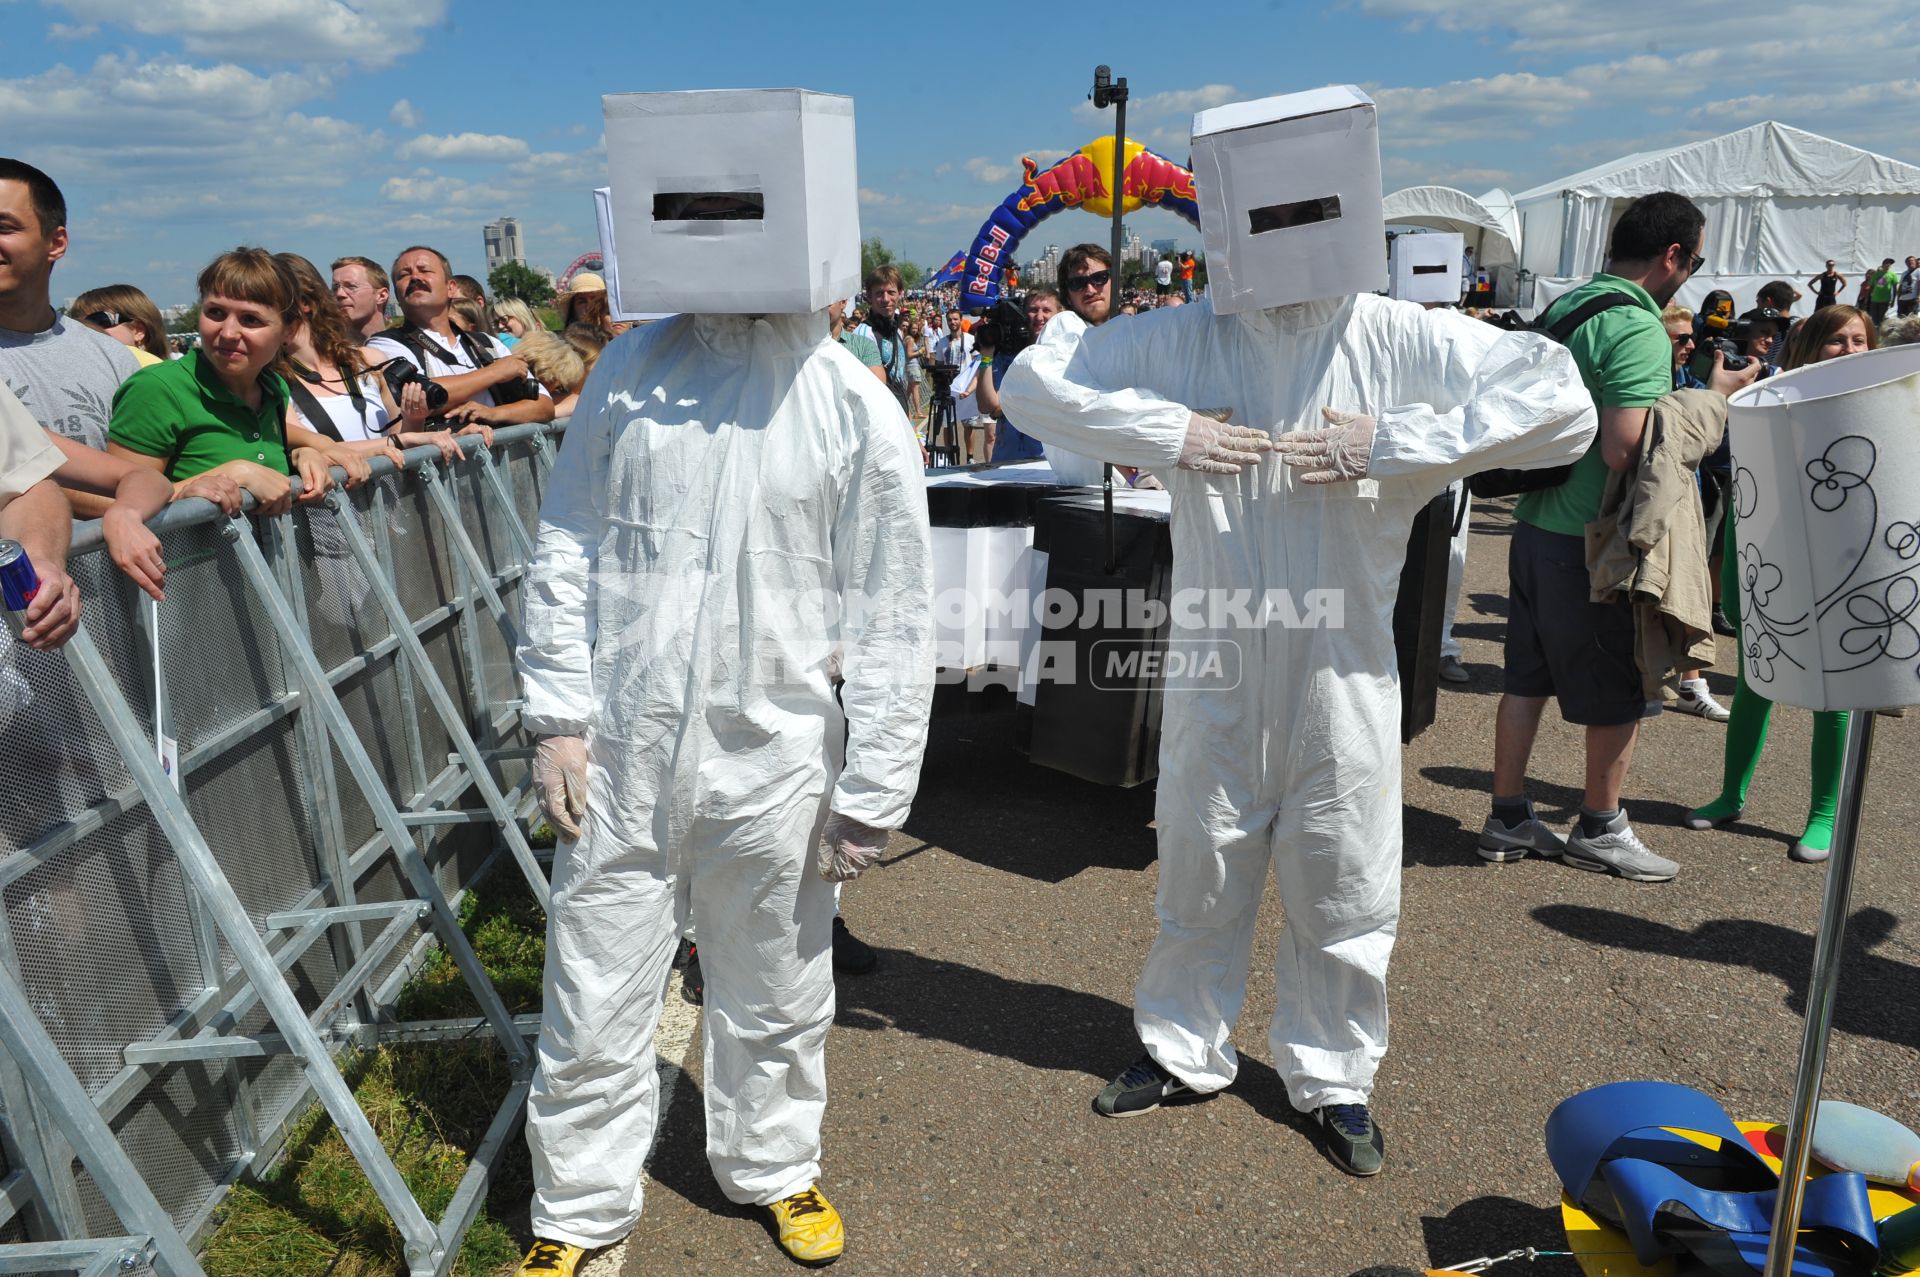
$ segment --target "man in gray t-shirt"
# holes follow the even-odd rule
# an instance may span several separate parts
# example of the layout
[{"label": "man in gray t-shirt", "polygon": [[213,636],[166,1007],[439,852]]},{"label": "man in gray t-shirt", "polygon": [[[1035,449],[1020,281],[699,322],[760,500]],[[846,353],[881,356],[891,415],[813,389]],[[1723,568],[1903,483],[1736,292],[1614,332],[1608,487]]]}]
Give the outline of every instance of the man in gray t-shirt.
[{"label": "man in gray t-shirt", "polygon": [[22,332],[0,327],[0,378],[42,426],[72,440],[104,451],[113,397],[120,383],[137,370],[138,364],[127,347],[73,319],[56,315],[50,326],[38,332]]},{"label": "man in gray t-shirt", "polygon": [[[0,156],[0,303],[0,380],[43,427],[69,439],[104,452],[115,391],[139,366],[127,347],[55,311],[50,300],[50,274],[69,248],[65,200],[58,187],[45,173],[18,159]],[[74,492],[68,497],[77,518],[98,518],[111,504],[110,499],[92,493]]]}]

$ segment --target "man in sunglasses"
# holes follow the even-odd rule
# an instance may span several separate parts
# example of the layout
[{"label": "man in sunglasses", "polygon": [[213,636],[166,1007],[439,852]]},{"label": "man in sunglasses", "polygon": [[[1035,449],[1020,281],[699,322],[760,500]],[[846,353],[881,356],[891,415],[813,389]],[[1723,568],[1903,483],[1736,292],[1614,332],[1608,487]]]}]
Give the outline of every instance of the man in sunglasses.
[{"label": "man in sunglasses", "polygon": [[[1067,350],[1079,342],[1088,329],[1097,327],[1117,315],[1113,307],[1113,274],[1108,251],[1090,241],[1072,247],[1063,255],[1059,274],[1069,315],[1051,326],[1049,340]],[[1077,486],[1103,486],[1105,479],[1104,462],[1053,443],[1045,449],[1052,470],[1062,483]],[[1122,484],[1154,488],[1162,487],[1159,481],[1131,466],[1115,467],[1116,488]]]},{"label": "man in sunglasses", "polygon": [[[1605,270],[1549,307],[1542,320],[1549,325],[1606,296],[1626,299],[1580,322],[1565,342],[1599,413],[1599,436],[1560,483],[1521,496],[1509,556],[1511,594],[1505,653],[1505,689],[1496,715],[1492,808],[1477,845],[1481,857],[1504,863],[1532,854],[1634,881],[1661,882],[1675,878],[1679,865],[1647,848],[1630,825],[1620,800],[1646,699],[1635,655],[1635,620],[1629,602],[1591,603],[1584,540],[1587,525],[1598,518],[1609,475],[1636,467],[1650,408],[1673,388],[1674,344],[1661,320],[1662,309],[1703,264],[1704,214],[1682,194],[1662,192],[1637,199],[1612,230]],[[1529,758],[1548,697],[1557,697],[1563,719],[1584,728],[1586,763],[1582,810],[1565,839],[1536,819],[1524,791]],[[1726,395],[1755,380],[1759,364],[1727,372],[1717,356],[1708,388]]]},{"label": "man in sunglasses", "polygon": [[1112,314],[1112,265],[1107,250],[1094,243],[1083,243],[1068,250],[1062,257],[1059,272],[1064,299],[1070,312],[1090,326],[1096,326],[1106,321]]}]

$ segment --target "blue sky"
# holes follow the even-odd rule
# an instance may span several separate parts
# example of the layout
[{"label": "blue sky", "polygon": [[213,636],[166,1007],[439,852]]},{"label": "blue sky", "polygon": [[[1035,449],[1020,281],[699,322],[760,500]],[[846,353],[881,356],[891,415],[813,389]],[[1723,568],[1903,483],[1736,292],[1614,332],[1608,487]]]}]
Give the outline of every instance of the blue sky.
[{"label": "blue sky", "polygon": [[[192,277],[212,254],[241,242],[300,252],[322,264],[349,252],[385,259],[415,240],[444,248],[460,270],[482,273],[481,224],[505,213],[523,219],[532,261],[557,271],[595,244],[590,188],[606,183],[598,95],[640,89],[799,86],[856,98],[863,232],[928,266],[965,247],[988,212],[1015,185],[1021,154],[1047,163],[1112,128],[1084,99],[1096,61],[1131,81],[1130,135],[1183,162],[1189,118],[1198,107],[1339,82],[1362,84],[1379,101],[1386,188],[1438,181],[1477,193],[1495,184],[1518,190],[1631,151],[1706,137],[1771,118],[1920,163],[1919,19],[1911,2],[1780,3],[1742,9],[1621,0],[1605,6],[1571,0],[1386,0],[1010,5],[531,4],[461,0],[0,0],[0,150],[45,167],[65,188],[75,246],[55,276],[55,300],[110,281],[139,283],[163,305],[192,301]],[[1035,229],[1021,253],[1103,235],[1091,215],[1065,212]],[[1199,239],[1183,221],[1156,211],[1131,219],[1145,238]]]}]

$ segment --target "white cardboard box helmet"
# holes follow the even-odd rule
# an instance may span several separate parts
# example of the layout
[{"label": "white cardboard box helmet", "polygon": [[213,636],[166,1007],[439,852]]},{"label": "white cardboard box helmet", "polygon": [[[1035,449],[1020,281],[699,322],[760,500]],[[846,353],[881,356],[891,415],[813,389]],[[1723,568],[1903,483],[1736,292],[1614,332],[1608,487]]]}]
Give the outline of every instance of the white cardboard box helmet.
[{"label": "white cardboard box helmet", "polygon": [[[617,245],[618,308],[623,311],[746,314],[815,312],[858,288],[860,259],[853,99],[796,89],[627,93],[603,96],[614,240]],[[731,204],[732,216],[714,219],[714,204]]]},{"label": "white cardboard box helmet", "polygon": [[1920,428],[1920,345],[1906,345],[1830,360],[1756,383],[1729,398],[1729,432],[1734,468],[1741,643],[1749,685],[1770,699],[1815,710],[1873,709],[1920,703]]},{"label": "white cardboard box helmet", "polygon": [[1389,247],[1389,295],[1395,299],[1419,303],[1457,303],[1462,295],[1464,235],[1456,233],[1416,233],[1396,235]]},{"label": "white cardboard box helmet", "polygon": [[1352,85],[1330,87],[1209,109],[1194,116],[1191,150],[1209,276],[1208,294],[1217,313],[1230,313],[1381,290],[1387,286],[1384,215],[1376,113],[1372,99]]}]

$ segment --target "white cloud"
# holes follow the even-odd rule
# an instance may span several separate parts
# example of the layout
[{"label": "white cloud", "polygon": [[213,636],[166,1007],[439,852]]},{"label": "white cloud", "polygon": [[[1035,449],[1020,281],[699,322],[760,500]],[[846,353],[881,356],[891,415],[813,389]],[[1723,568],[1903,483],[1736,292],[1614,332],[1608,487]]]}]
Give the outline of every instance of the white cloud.
[{"label": "white cloud", "polygon": [[1021,171],[1017,165],[999,163],[984,157],[974,157],[965,161],[963,165],[964,170],[978,181],[994,185],[1004,184]]},{"label": "white cloud", "polygon": [[447,0],[260,0],[237,4],[224,0],[144,0],[136,6],[121,0],[52,0],[79,20],[115,24],[143,34],[180,40],[190,54],[271,63],[314,63],[351,62],[374,67],[385,66],[421,47],[424,32],[446,19]]},{"label": "white cloud", "polygon": [[89,23],[76,25],[56,22],[49,26],[47,34],[49,39],[59,41],[75,41],[89,39],[98,34],[99,29],[97,24]]},{"label": "white cloud", "polygon": [[507,161],[523,158],[529,154],[530,148],[524,140],[504,135],[488,135],[471,132],[445,136],[421,135],[402,143],[395,151],[396,158],[407,160],[450,161]]},{"label": "white cloud", "polygon": [[858,201],[863,206],[890,206],[902,203],[902,198],[897,195],[880,192],[861,186],[858,190]]},{"label": "white cloud", "polygon": [[[1209,84],[1194,88],[1169,90],[1130,99],[1127,105],[1130,126],[1161,122],[1176,117],[1188,117],[1201,110],[1240,100],[1246,96],[1233,86],[1224,84]],[[1074,114],[1084,121],[1095,122],[1104,121],[1110,131],[1115,114],[1111,107],[1105,110],[1095,108],[1089,99],[1075,105]],[[1135,128],[1129,127],[1129,135],[1134,134]]]},{"label": "white cloud", "polygon": [[389,112],[389,121],[402,128],[415,129],[421,127],[422,119],[419,112],[408,99],[402,98],[395,102]]},{"label": "white cloud", "polygon": [[913,220],[914,224],[920,226],[933,226],[969,222],[978,223],[987,215],[987,209],[976,205],[954,204],[919,207]]},{"label": "white cloud", "polygon": [[449,205],[490,205],[498,201],[498,189],[491,184],[473,183],[424,171],[411,176],[397,176],[389,178],[382,184],[381,191],[384,198],[395,203]]}]

